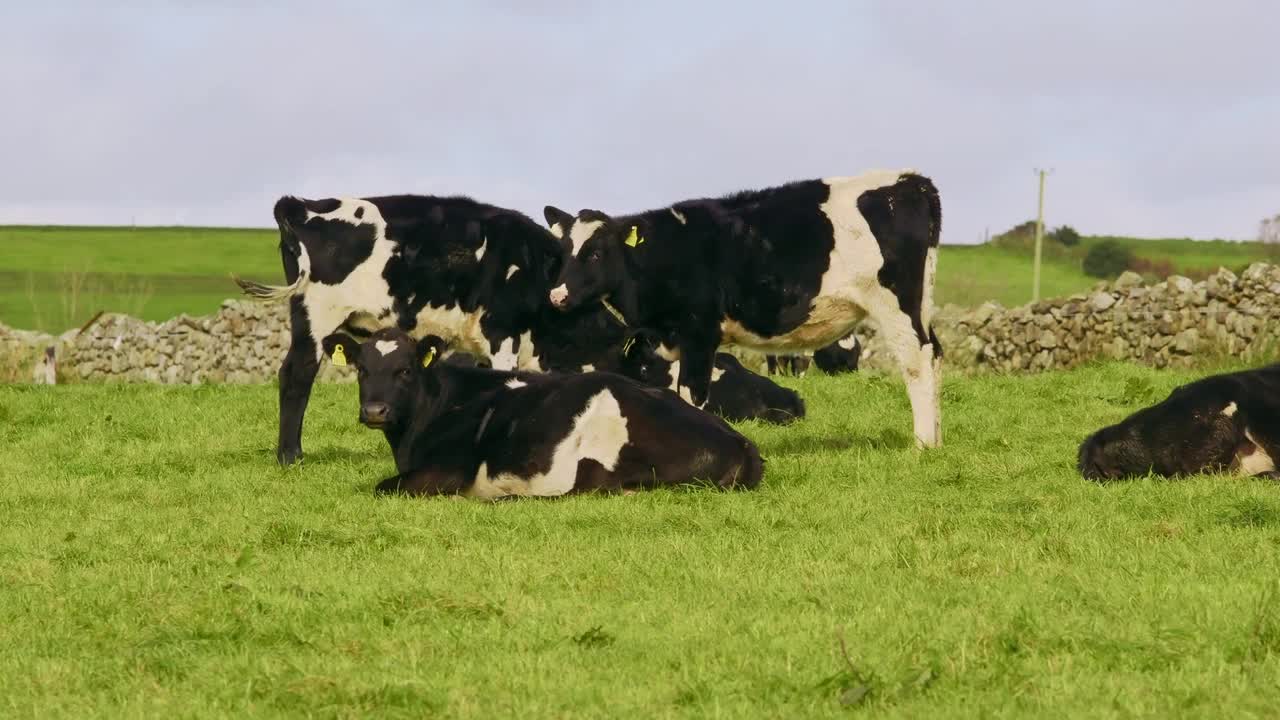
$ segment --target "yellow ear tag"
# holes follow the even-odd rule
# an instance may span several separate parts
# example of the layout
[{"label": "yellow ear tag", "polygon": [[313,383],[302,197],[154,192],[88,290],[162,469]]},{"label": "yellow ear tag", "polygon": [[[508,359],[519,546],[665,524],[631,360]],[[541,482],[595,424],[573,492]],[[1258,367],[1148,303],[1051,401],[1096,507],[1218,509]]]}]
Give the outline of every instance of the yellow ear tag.
[{"label": "yellow ear tag", "polygon": [[637,226],[631,226],[629,234],[624,242],[627,246],[634,247],[644,242],[644,238],[639,236]]},{"label": "yellow ear tag", "polygon": [[436,355],[437,351],[435,347],[433,347],[428,350],[422,361],[422,367],[429,367],[432,363]]},{"label": "yellow ear tag", "polygon": [[336,366],[347,366],[347,361],[345,355],[344,347],[341,343],[335,346],[335,347],[331,357],[332,364]]}]

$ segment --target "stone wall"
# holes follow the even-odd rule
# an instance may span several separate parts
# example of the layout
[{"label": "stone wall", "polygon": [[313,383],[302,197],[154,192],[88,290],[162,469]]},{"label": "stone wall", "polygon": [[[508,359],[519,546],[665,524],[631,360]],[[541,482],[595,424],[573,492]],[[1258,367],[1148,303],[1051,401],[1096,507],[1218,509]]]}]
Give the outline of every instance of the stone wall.
[{"label": "stone wall", "polygon": [[[1146,287],[1138,276],[1128,272],[1113,283],[1101,283],[1090,292],[1009,309],[990,302],[974,309],[941,308],[934,325],[945,349],[947,370],[1035,371],[1070,367],[1096,357],[1135,361],[1157,367],[1191,365],[1207,356],[1227,354],[1252,360],[1274,358],[1280,345],[1280,267],[1256,262],[1239,277],[1223,269],[1200,283],[1176,276]],[[32,363],[47,344],[56,346],[60,381],[197,383],[202,382],[251,383],[273,381],[288,344],[287,305],[228,300],[212,317],[182,316],[157,324],[121,315],[104,315],[83,329],[56,337],[0,327],[0,357],[28,357]],[[892,362],[872,326],[863,326],[858,333],[864,344],[863,368],[892,370]],[[354,379],[350,367],[336,367],[322,363],[321,380],[348,381]],[[4,380],[30,381],[30,373],[9,371]],[[762,356],[741,351],[738,355],[749,363],[763,365]]]}]

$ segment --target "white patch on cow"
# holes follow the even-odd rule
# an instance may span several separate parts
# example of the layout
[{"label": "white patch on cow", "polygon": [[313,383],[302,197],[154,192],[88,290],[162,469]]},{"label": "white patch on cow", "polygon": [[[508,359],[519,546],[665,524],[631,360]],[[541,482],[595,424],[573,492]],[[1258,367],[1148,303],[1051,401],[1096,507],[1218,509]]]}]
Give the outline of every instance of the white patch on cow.
[{"label": "white patch on cow", "polygon": [[481,330],[481,319],[485,310],[481,307],[474,312],[466,312],[456,305],[435,306],[428,304],[420,309],[416,316],[417,324],[412,334],[417,337],[428,334],[438,335],[456,350],[488,358],[489,345]]},{"label": "white patch on cow", "polygon": [[1243,456],[1237,455],[1240,472],[1246,476],[1276,471],[1276,463],[1255,439],[1247,429],[1244,434],[1246,439],[1253,444],[1255,448],[1253,452]]},{"label": "white patch on cow", "polygon": [[566,436],[555,447],[548,470],[525,479],[510,473],[490,475],[485,463],[479,467],[475,482],[464,494],[471,497],[492,498],[508,495],[552,496],[562,495],[572,490],[576,481],[580,460],[592,459],[609,471],[615,470],[621,451],[629,441],[627,422],[615,397],[610,390],[604,389],[589,399],[582,411],[575,416]]},{"label": "white patch on cow", "polygon": [[[687,388],[679,388],[680,364],[680,360],[670,360],[671,364],[668,371],[668,383],[667,388],[680,394],[683,399],[690,400],[685,394],[687,394]],[[658,353],[661,354],[661,345]],[[684,394],[679,393],[683,390]]]},{"label": "white patch on cow", "polygon": [[851,351],[857,346],[858,342],[856,336],[851,335],[837,341],[837,345],[844,350]]},{"label": "white patch on cow", "polygon": [[921,309],[921,318],[923,326],[927,331],[931,324],[934,307],[933,297],[938,259],[938,248],[931,247],[927,250],[923,278]]},{"label": "white patch on cow", "polygon": [[554,224],[550,225],[550,232],[555,238],[559,239],[563,239],[564,231],[559,222]]},{"label": "white patch on cow", "polygon": [[477,261],[481,261],[486,251],[487,247],[487,236],[482,241],[481,245],[475,252],[475,256]]},{"label": "white patch on cow", "polygon": [[716,382],[724,375],[725,371],[718,367],[713,366],[711,374],[711,382],[714,383]]},{"label": "white patch on cow", "polygon": [[678,393],[679,397],[687,403],[692,405],[693,403],[690,389],[686,386],[680,386],[678,389]]},{"label": "white patch on cow", "polygon": [[663,359],[670,362],[674,362],[678,360],[680,356],[678,347],[672,347],[665,344],[659,344],[655,352]]},{"label": "white patch on cow", "polygon": [[674,208],[670,208],[670,212],[679,223],[683,225],[687,224],[687,218],[673,207]]},{"label": "white patch on cow", "polygon": [[399,346],[397,341],[391,340],[380,340],[375,343],[375,347],[380,353],[384,357],[396,351]]},{"label": "white patch on cow", "polygon": [[556,305],[562,304],[566,299],[568,295],[567,285],[563,283],[562,284],[552,289],[549,295],[551,302]]},{"label": "white patch on cow", "polygon": [[519,267],[513,264],[509,266],[509,267],[506,273],[505,279],[508,280],[518,271]]},{"label": "white patch on cow", "polygon": [[[389,327],[393,322],[378,321],[378,316],[391,310],[392,300],[388,284],[382,274],[391,256],[394,245],[386,236],[386,223],[376,205],[366,200],[350,198],[343,198],[336,209],[327,213],[307,212],[307,220],[318,217],[328,220],[340,220],[353,226],[372,225],[374,229],[374,243],[369,257],[349,273],[339,284],[333,285],[311,280],[305,289],[303,304],[306,309],[316,347],[317,359],[324,353],[319,340],[332,332],[351,316],[364,327]],[[304,248],[299,258],[300,271],[305,263],[309,271],[310,263]],[[363,208],[362,217],[356,218],[355,211]]]},{"label": "white patch on cow", "polygon": [[527,386],[528,384],[516,378],[513,378],[505,383],[505,387],[512,389],[516,389]]},{"label": "white patch on cow", "polygon": [[582,372],[594,372],[595,368],[593,364],[586,364],[582,366]]},{"label": "white patch on cow", "polygon": [[514,347],[514,338],[509,337],[501,341],[497,351],[491,355],[491,361],[493,369],[498,370],[511,370],[516,368],[518,361],[518,356]]},{"label": "white patch on cow", "polygon": [[1236,413],[1238,409],[1237,404],[1233,401],[1226,406],[1221,412],[1221,414],[1227,417],[1233,417]]},{"label": "white patch on cow", "polygon": [[604,223],[601,221],[586,221],[576,220],[570,229],[569,235],[572,251],[572,255],[576,258],[582,247]]}]

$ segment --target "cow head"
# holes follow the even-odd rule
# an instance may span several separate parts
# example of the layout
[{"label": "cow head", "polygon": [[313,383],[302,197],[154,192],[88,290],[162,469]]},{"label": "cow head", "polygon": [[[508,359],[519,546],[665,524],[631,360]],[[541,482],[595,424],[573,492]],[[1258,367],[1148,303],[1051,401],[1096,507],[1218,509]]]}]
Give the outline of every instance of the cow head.
[{"label": "cow head", "polygon": [[441,360],[446,346],[442,339],[431,334],[417,341],[399,329],[382,329],[360,344],[344,333],[333,333],[322,340],[323,350],[335,364],[354,364],[357,370],[360,400],[359,421],[372,428],[395,427],[407,424],[421,404],[437,393],[439,384],[434,371],[435,363]]},{"label": "cow head", "polygon": [[669,387],[673,380],[671,373],[673,361],[663,349],[661,338],[657,332],[645,329],[629,332],[619,351],[617,372],[641,383],[657,387]]},{"label": "cow head", "polygon": [[1232,460],[1235,448],[1235,405],[1219,398],[1207,397],[1179,388],[1162,402],[1138,411],[1116,424],[1102,428],[1085,439],[1079,449],[1077,467],[1084,478],[1099,481],[1138,477],[1148,474],[1171,477],[1226,467]]},{"label": "cow head", "polygon": [[628,254],[636,252],[643,241],[644,228],[633,224],[620,223],[604,213],[593,210],[581,210],[576,217],[552,206],[544,208],[545,219],[552,232],[560,241],[565,251],[565,258],[549,296],[551,304],[559,310],[568,311],[620,291],[626,281],[629,261]]}]

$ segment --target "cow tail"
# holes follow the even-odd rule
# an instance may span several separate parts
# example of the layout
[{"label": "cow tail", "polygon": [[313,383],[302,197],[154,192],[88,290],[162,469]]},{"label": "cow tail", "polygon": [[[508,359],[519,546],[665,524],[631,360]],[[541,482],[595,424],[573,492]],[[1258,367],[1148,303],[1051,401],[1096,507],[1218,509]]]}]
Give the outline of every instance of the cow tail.
[{"label": "cow tail", "polygon": [[935,357],[942,357],[942,349],[931,324],[935,309],[934,299],[936,271],[939,251],[942,213],[939,192],[930,178],[914,173],[907,173],[900,180],[900,196],[923,195],[923,206],[919,203],[906,202],[899,205],[903,208],[913,208],[914,212],[924,211],[926,217],[902,224],[914,228],[909,243],[918,248],[918,254],[912,253],[919,261],[905,263],[900,271],[913,276],[910,285],[919,288],[919,324],[917,328],[922,343],[931,343]]},{"label": "cow tail", "polygon": [[279,247],[288,285],[280,286],[270,285],[244,279],[233,274],[232,278],[246,296],[260,301],[279,301],[304,293],[310,282],[310,263],[305,249],[294,230],[294,226],[305,223],[307,210],[303,201],[293,196],[282,196],[274,206],[274,216],[280,232]]}]

